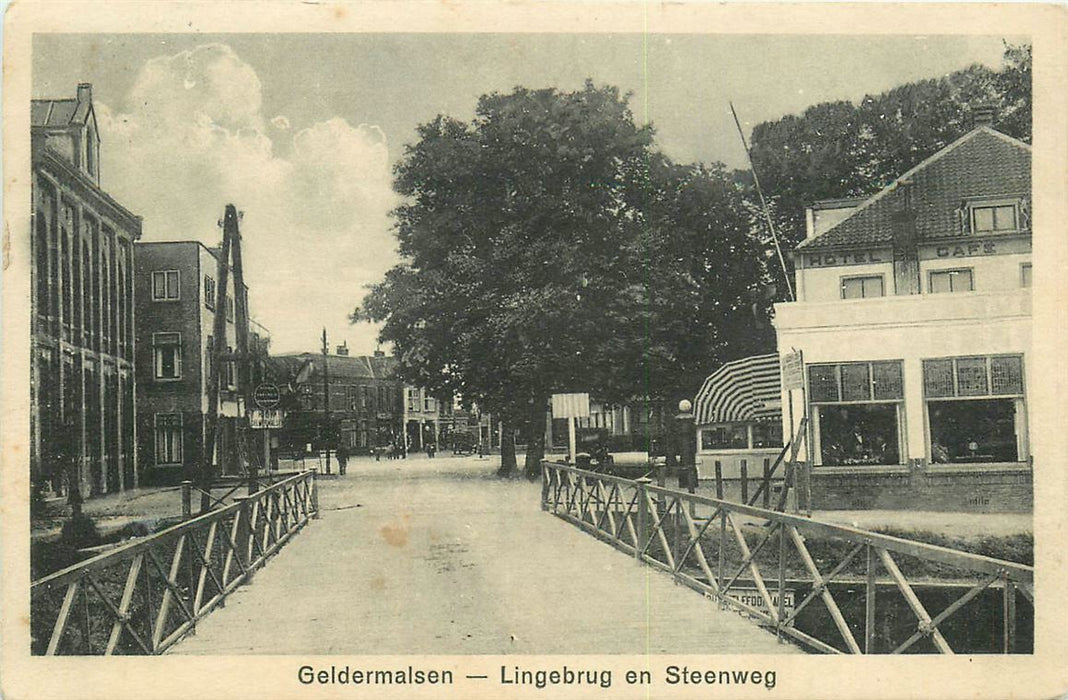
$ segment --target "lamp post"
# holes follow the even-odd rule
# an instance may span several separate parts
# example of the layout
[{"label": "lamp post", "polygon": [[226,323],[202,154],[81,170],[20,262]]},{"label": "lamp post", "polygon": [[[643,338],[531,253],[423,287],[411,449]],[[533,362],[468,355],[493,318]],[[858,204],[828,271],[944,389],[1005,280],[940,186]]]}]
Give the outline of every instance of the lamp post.
[{"label": "lamp post", "polygon": [[323,428],[321,435],[325,440],[326,445],[325,464],[325,472],[327,475],[331,474],[330,435],[330,406],[329,383],[327,331],[323,326],[322,335],[323,377],[324,407],[324,417]]},{"label": "lamp post", "polygon": [[675,417],[676,425],[676,436],[680,461],[678,467],[679,488],[686,487],[690,493],[694,493],[697,485],[696,450],[696,433],[692,405],[689,400],[683,399],[678,404],[678,413]]}]

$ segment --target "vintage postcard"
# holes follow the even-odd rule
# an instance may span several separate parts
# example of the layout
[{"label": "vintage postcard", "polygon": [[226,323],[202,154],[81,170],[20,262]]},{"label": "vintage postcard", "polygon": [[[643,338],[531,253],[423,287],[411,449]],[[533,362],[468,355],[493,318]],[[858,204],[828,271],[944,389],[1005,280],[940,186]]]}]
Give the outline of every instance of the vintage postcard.
[{"label": "vintage postcard", "polygon": [[1068,21],[1061,5],[570,2],[250,2],[12,2],[4,15],[2,350],[2,694],[10,698],[1050,698],[1068,694],[1064,636],[1066,441],[1062,423],[1068,152]]}]

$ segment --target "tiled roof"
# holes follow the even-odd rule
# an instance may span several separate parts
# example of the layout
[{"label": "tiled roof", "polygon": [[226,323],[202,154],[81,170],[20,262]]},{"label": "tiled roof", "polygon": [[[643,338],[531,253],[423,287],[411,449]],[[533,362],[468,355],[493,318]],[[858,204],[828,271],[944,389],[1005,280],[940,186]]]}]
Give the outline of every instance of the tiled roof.
[{"label": "tiled roof", "polygon": [[[392,357],[349,356],[329,355],[326,362],[331,379],[391,379],[396,362]],[[323,355],[318,353],[300,353],[288,355],[272,355],[267,361],[279,379],[296,377],[309,359],[313,363],[315,376],[321,381],[321,375],[323,364]]]},{"label": "tiled roof", "polygon": [[798,250],[844,248],[891,244],[896,219],[904,208],[904,184],[908,182],[918,241],[941,239],[964,235],[956,213],[966,198],[994,197],[1010,195],[1023,197],[1029,207],[1031,192],[1031,147],[1024,143],[983,125],[973,130],[904,174],[889,186],[867,200],[848,217],[824,233],[797,245]]},{"label": "tiled roof", "polygon": [[393,356],[373,356],[369,358],[372,365],[376,377],[380,379],[393,379],[398,362]]},{"label": "tiled roof", "polygon": [[63,99],[55,100],[43,99],[31,101],[31,124],[35,127],[64,127],[74,123],[83,124],[88,116],[88,105],[81,105],[81,109],[76,99]]}]

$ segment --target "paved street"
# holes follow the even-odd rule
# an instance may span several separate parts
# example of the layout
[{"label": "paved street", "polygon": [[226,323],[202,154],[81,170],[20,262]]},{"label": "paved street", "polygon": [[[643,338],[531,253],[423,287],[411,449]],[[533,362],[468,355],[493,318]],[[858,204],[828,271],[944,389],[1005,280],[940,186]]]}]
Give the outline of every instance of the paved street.
[{"label": "paved street", "polygon": [[733,612],[720,611],[711,602],[538,508],[539,486],[525,481],[501,481],[492,476],[498,459],[457,458],[444,453],[433,460],[420,456],[400,461],[350,460],[347,476],[321,482],[321,519],[312,522],[244,587],[170,652],[180,654],[518,654],[800,653]]}]

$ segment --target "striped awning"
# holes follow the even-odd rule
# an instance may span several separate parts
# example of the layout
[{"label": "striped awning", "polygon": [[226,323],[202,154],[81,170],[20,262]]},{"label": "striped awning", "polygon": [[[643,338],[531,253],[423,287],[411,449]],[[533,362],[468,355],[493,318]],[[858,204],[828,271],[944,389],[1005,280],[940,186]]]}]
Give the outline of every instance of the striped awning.
[{"label": "striped awning", "polygon": [[781,383],[779,359],[777,353],[744,358],[726,363],[705,380],[695,400],[695,418],[697,424],[769,420],[781,418]]}]

